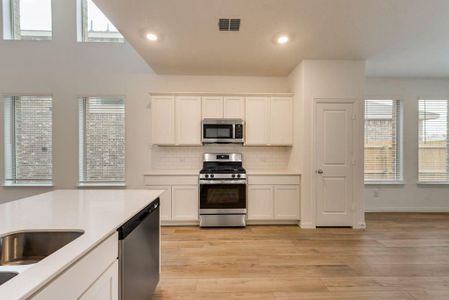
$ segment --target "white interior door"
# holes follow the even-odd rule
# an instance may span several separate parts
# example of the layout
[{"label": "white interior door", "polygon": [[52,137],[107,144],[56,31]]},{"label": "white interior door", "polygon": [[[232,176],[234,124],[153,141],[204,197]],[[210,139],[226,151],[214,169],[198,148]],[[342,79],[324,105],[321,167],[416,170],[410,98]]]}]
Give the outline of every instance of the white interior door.
[{"label": "white interior door", "polygon": [[315,188],[317,215],[316,226],[352,226],[353,175],[353,102],[341,102],[317,102],[315,113],[316,126],[315,135]]}]

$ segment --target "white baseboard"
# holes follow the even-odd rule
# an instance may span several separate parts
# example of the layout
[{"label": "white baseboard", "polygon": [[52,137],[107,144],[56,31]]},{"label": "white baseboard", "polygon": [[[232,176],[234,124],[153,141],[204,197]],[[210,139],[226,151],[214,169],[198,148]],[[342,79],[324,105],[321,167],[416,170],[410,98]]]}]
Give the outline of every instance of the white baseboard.
[{"label": "white baseboard", "polygon": [[303,229],[316,229],[316,226],[310,222],[305,222],[301,221],[300,223],[300,227]]},{"label": "white baseboard", "polygon": [[427,213],[439,213],[437,212],[444,213],[449,212],[449,207],[379,207],[377,208],[367,208],[366,207],[365,212],[410,212],[420,213],[418,212]]}]

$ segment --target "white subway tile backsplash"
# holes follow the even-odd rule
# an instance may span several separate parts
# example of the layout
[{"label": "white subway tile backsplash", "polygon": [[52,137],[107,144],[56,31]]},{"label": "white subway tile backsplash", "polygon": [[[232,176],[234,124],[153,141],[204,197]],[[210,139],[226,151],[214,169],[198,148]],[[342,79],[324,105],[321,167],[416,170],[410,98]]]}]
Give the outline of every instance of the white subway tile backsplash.
[{"label": "white subway tile backsplash", "polygon": [[237,145],[207,145],[202,147],[164,147],[154,146],[150,149],[151,153],[151,166],[153,170],[183,170],[200,169],[202,165],[203,154],[208,152],[217,153],[224,152],[222,153],[234,152],[243,154],[243,163],[245,168],[251,170],[262,170],[266,171],[277,170],[287,170],[291,149],[288,147],[245,147]]}]

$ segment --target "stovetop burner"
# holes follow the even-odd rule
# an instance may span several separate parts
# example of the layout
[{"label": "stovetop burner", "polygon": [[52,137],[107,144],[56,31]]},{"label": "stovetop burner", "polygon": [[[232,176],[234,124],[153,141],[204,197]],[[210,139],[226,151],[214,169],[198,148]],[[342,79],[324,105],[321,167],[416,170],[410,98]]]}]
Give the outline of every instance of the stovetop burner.
[{"label": "stovetop burner", "polygon": [[209,174],[213,173],[220,174],[245,174],[246,172],[242,164],[242,159],[241,154],[214,154],[208,153],[204,155],[203,167],[199,174]]}]

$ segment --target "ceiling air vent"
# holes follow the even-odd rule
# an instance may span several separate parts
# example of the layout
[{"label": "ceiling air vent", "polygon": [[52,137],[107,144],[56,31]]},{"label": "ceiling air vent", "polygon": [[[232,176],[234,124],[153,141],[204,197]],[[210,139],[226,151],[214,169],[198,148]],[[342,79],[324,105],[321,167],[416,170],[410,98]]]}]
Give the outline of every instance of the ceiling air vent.
[{"label": "ceiling air vent", "polygon": [[220,18],[218,24],[220,32],[221,31],[239,31],[240,27],[240,19],[234,19]]}]

